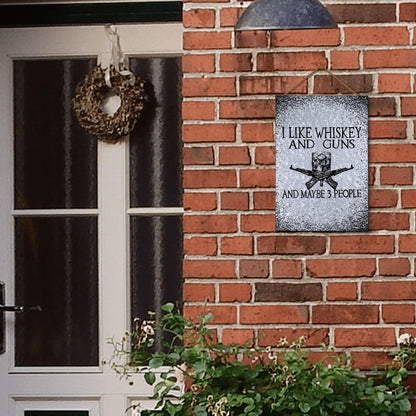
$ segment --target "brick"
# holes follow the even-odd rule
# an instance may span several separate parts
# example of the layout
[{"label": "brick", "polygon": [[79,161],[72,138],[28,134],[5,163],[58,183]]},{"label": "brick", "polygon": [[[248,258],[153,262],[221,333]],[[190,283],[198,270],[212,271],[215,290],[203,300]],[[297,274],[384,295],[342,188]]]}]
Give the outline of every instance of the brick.
[{"label": "brick", "polygon": [[326,290],[326,299],[329,301],[352,301],[357,300],[357,284],[352,282],[332,282],[328,284]]},{"label": "brick", "polygon": [[214,116],[215,106],[214,102],[190,101],[182,101],[182,116],[184,120],[196,120],[200,121],[204,120],[214,120]]},{"label": "brick", "polygon": [[184,187],[189,189],[196,188],[202,189],[203,188],[219,188],[236,187],[236,176],[235,171],[214,169],[212,170],[189,170],[183,172],[183,181]]},{"label": "brick", "polygon": [[[242,76],[240,79],[240,94],[244,95],[257,94],[283,94],[288,92],[294,88],[298,83],[302,81],[302,77],[288,76]],[[307,91],[307,83],[302,83],[292,92],[300,94],[305,94]]]},{"label": "brick", "polygon": [[275,147],[273,146],[259,146],[255,148],[255,161],[256,165],[274,165],[275,163]]},{"label": "brick", "polygon": [[399,281],[395,280],[393,281],[365,282],[362,283],[361,290],[361,296],[362,300],[368,300],[387,301],[385,300],[394,301],[399,301],[416,300],[416,281]]},{"label": "brick", "polygon": [[416,50],[412,49],[390,49],[386,50],[372,50],[364,51],[364,68],[411,68],[416,66]]},{"label": "brick", "polygon": [[329,332],[327,328],[277,328],[275,329],[263,329],[259,330],[259,341],[258,339],[259,346],[276,346],[284,337],[289,343],[297,341],[301,336],[306,337],[306,347],[320,346],[322,344],[328,344],[329,340]]},{"label": "brick", "polygon": [[399,276],[403,277],[408,275],[410,272],[410,264],[408,258],[379,258],[379,274],[382,276]]},{"label": "brick", "polygon": [[235,31],[235,44],[237,48],[251,48],[266,47],[268,44],[268,35],[266,31],[262,30],[246,30],[242,31]]},{"label": "brick", "polygon": [[394,116],[396,113],[396,103],[394,97],[369,97],[369,116],[371,117],[390,116]]},{"label": "brick", "polygon": [[[314,81],[314,93],[319,94],[347,94],[351,93],[351,89],[358,93],[367,93],[373,91],[372,80],[372,75],[367,74],[363,75],[341,75],[336,78],[328,75],[319,75],[315,76]],[[347,85],[345,85],[338,80],[340,79]]]},{"label": "brick", "polygon": [[182,93],[184,97],[206,97],[229,96],[236,96],[236,82],[234,77],[219,77],[213,78],[199,77],[197,78],[184,78],[182,81]]},{"label": "brick", "polygon": [[369,208],[389,208],[396,207],[398,200],[398,194],[396,190],[380,189],[369,189]]},{"label": "brick", "polygon": [[392,359],[389,357],[388,352],[372,351],[353,351],[351,354],[351,363],[353,368],[362,370],[362,371],[366,370],[370,370],[377,365],[379,367]]},{"label": "brick", "polygon": [[275,169],[262,169],[256,168],[258,169],[242,169],[240,172],[240,186],[243,187],[254,188],[275,187]]},{"label": "brick", "polygon": [[335,347],[394,347],[396,343],[394,328],[335,328]]},{"label": "brick", "polygon": [[359,61],[359,51],[341,50],[332,50],[331,53],[331,69],[335,70],[346,69],[359,69],[360,66]]},{"label": "brick", "polygon": [[317,236],[258,236],[258,254],[302,254],[306,255],[319,254],[324,254],[326,250],[326,238]]},{"label": "brick", "polygon": [[253,195],[254,209],[257,210],[270,210],[275,209],[275,192],[264,191],[260,191],[258,192],[254,192]]},{"label": "brick", "polygon": [[369,130],[368,134],[370,139],[405,139],[407,135],[407,125],[406,121],[394,120],[370,120],[368,126],[369,124]]},{"label": "brick", "polygon": [[375,212],[370,213],[369,220],[369,228],[371,231],[380,230],[409,230],[409,213],[393,212]]},{"label": "brick", "polygon": [[234,210],[245,211],[249,209],[249,194],[246,192],[221,192],[221,210]]},{"label": "brick", "polygon": [[401,112],[402,116],[412,116],[416,115],[416,101],[415,97],[402,97],[401,100]]},{"label": "brick", "polygon": [[235,236],[233,237],[225,237],[221,238],[221,254],[249,255],[253,254],[253,236]]},{"label": "brick", "polygon": [[226,345],[230,345],[234,343],[243,344],[248,343],[248,345],[252,345],[254,343],[253,338],[254,340],[254,331],[250,329],[225,328],[222,333],[222,343]]},{"label": "brick", "polygon": [[380,169],[380,184],[385,185],[411,185],[413,182],[413,168],[409,166],[407,167],[382,166]]},{"label": "brick", "polygon": [[237,217],[234,215],[185,215],[183,221],[183,228],[185,233],[222,233],[237,232]]},{"label": "brick", "polygon": [[220,102],[220,118],[225,119],[251,119],[274,118],[275,114],[274,101],[269,99],[270,100],[262,99],[256,100],[224,100]]},{"label": "brick", "polygon": [[250,284],[240,283],[232,284],[234,283],[224,283],[219,285],[219,296],[221,302],[249,302],[251,299],[251,295],[252,289]]},{"label": "brick", "polygon": [[187,124],[183,125],[182,130],[182,138],[185,143],[192,143],[215,142],[235,142],[235,124],[213,123],[211,124]]},{"label": "brick", "polygon": [[331,236],[330,241],[330,252],[334,254],[363,254],[394,253],[394,236],[388,235],[355,235],[353,236]]},{"label": "brick", "polygon": [[275,232],[275,215],[249,214],[251,215],[241,215],[241,232]]},{"label": "brick", "polygon": [[404,301],[409,300],[416,300],[416,281],[399,281],[395,280],[393,281],[384,281],[362,282],[362,300]]},{"label": "brick", "polygon": [[269,273],[269,265],[267,260],[240,260],[240,272],[238,276],[246,278],[263,278],[268,277]]},{"label": "brick", "polygon": [[416,4],[414,3],[403,3],[399,5],[399,17],[400,21],[404,21],[413,22],[416,20]]},{"label": "brick", "polygon": [[297,279],[302,277],[302,263],[300,260],[288,259],[275,259],[272,264],[272,278],[295,278]]},{"label": "brick", "polygon": [[350,277],[373,277],[376,271],[376,264],[375,259],[369,258],[351,258],[347,259],[308,259],[306,262],[307,275],[311,277],[321,278]]},{"label": "brick", "polygon": [[403,74],[397,73],[393,74],[389,73],[390,74],[379,74],[378,81],[378,91],[381,93],[392,92],[403,93],[410,92],[410,74]]},{"label": "brick", "polygon": [[231,32],[220,32],[208,31],[206,32],[202,31],[197,32],[185,32],[183,35],[183,46],[184,50],[202,50],[225,49],[229,49],[231,46]]},{"label": "brick", "polygon": [[192,9],[190,10],[184,10],[182,15],[182,19],[184,27],[189,28],[191,27],[196,28],[215,28],[215,9]]},{"label": "brick", "polygon": [[240,53],[238,54],[235,53],[231,54],[220,54],[220,70],[226,72],[237,72],[252,71],[252,57],[251,53]]},{"label": "brick", "polygon": [[220,11],[220,23],[221,27],[234,27],[237,21],[245,9],[243,8],[229,7],[227,8],[222,8]]},{"label": "brick", "polygon": [[219,165],[246,165],[250,164],[251,160],[249,152],[246,146],[235,146],[231,147],[219,147]]},{"label": "brick", "polygon": [[235,278],[235,262],[231,260],[193,260],[185,259],[183,262],[183,274],[185,278]]},{"label": "brick", "polygon": [[307,306],[277,305],[260,305],[251,306],[241,306],[240,311],[240,324],[281,324],[285,323],[290,324],[294,324],[307,323],[309,319],[308,310]]},{"label": "brick", "polygon": [[409,30],[405,27],[385,26],[381,27],[359,26],[349,27],[348,26],[344,28],[345,38],[345,45],[349,46],[354,45],[409,45]]},{"label": "brick", "polygon": [[384,304],[382,307],[382,317],[385,323],[415,323],[415,310],[414,305],[410,304]]},{"label": "brick", "polygon": [[251,123],[249,124],[241,124],[241,140],[244,142],[274,142],[274,132],[272,123]]},{"label": "brick", "polygon": [[407,189],[401,191],[401,204],[402,208],[416,208],[416,190],[414,189]]},{"label": "brick", "polygon": [[374,144],[370,146],[369,155],[369,159],[370,163],[412,163],[416,162],[416,144]]},{"label": "brick", "polygon": [[214,72],[215,68],[215,56],[212,54],[203,55],[199,54],[197,55],[184,55],[182,58],[182,69],[184,73],[197,73],[201,72],[206,73],[210,73]]},{"label": "brick", "polygon": [[303,70],[313,70],[320,66],[327,67],[327,61],[324,52],[280,52],[278,53],[259,53],[257,57],[257,70],[260,72],[282,70],[290,71]]},{"label": "brick", "polygon": [[216,195],[215,193],[185,192],[183,198],[184,210],[201,211],[211,211],[217,209]]},{"label": "brick", "polygon": [[183,148],[183,165],[213,165],[214,161],[213,147],[193,147],[191,148]]},{"label": "brick", "polygon": [[337,28],[332,28],[328,29],[322,29],[276,30],[271,30],[271,47],[283,47],[294,46],[298,47],[305,46],[336,46],[340,45],[340,30]]},{"label": "brick", "polygon": [[399,252],[404,253],[416,253],[416,234],[406,234],[404,235],[400,235],[399,238]]},{"label": "brick", "polygon": [[298,302],[319,301],[323,301],[322,286],[320,283],[304,283],[300,284],[284,283],[256,283],[255,286],[256,293],[255,294],[255,301],[260,302]]},{"label": "brick", "polygon": [[235,324],[237,321],[237,310],[235,306],[210,305],[204,306],[197,306],[185,305],[183,309],[183,313],[185,318],[191,319],[195,319],[206,314],[211,313],[215,316],[209,323],[212,324]]},{"label": "brick", "polygon": [[373,23],[396,22],[396,6],[394,3],[386,4],[376,4],[373,3],[369,4],[330,4],[326,7],[335,20],[339,23]]},{"label": "brick", "polygon": [[312,305],[312,324],[377,324],[379,321],[378,305]]},{"label": "brick", "polygon": [[217,241],[215,237],[193,237],[189,238],[184,238],[184,255],[205,255],[212,256],[217,253]]},{"label": "brick", "polygon": [[215,299],[215,288],[213,284],[198,284],[200,283],[195,284],[185,283],[183,289],[183,297],[186,302],[213,302]]}]

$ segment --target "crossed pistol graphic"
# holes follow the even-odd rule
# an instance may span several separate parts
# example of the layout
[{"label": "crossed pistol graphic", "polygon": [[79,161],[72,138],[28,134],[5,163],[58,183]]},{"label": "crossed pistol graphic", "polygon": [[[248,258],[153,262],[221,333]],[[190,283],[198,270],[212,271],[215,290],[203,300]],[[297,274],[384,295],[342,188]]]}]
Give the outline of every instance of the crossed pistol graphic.
[{"label": "crossed pistol graphic", "polygon": [[342,168],[338,169],[330,170],[331,164],[331,153],[327,152],[318,153],[314,152],[312,155],[312,170],[310,170],[299,168],[294,168],[291,164],[290,169],[311,177],[311,179],[305,183],[307,189],[311,189],[318,181],[322,187],[324,182],[328,183],[334,190],[337,188],[338,184],[332,177],[339,174],[349,170],[353,170],[353,165],[348,168]]}]

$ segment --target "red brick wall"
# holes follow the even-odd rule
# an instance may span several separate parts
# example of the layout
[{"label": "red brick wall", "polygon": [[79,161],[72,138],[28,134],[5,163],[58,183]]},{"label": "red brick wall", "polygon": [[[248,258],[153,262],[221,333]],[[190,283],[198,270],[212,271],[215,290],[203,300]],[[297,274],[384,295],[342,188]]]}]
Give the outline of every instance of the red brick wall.
[{"label": "red brick wall", "polygon": [[[415,140],[416,90],[416,0],[380,1],[376,0],[356,1],[327,0],[325,3],[340,25],[338,29],[234,32],[233,27],[243,8],[238,1],[196,0],[184,3],[183,111],[185,236],[184,285],[185,311],[188,316],[195,316],[208,309],[214,313],[220,339],[226,342],[245,340],[253,335],[265,334],[262,344],[273,344],[285,335],[289,340],[307,334],[310,347],[323,343],[354,354],[356,364],[365,369],[386,358],[386,349],[394,348],[399,334],[415,326],[416,279],[415,274],[416,235],[415,226],[416,193],[415,180],[416,144]],[[275,233],[274,97],[288,91],[319,65],[331,70],[355,90],[370,97],[369,124],[370,232],[356,234],[334,233]],[[297,88],[296,93],[325,94],[350,93],[343,85],[322,71]]]}]

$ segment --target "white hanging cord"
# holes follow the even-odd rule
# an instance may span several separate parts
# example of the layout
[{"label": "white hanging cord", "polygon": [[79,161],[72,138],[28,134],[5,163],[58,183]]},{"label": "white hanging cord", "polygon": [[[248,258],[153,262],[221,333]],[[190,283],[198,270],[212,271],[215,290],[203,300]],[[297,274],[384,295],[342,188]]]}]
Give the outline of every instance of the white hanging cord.
[{"label": "white hanging cord", "polygon": [[[104,28],[106,34],[110,42],[111,52],[110,59],[107,66],[104,68],[106,85],[111,88],[110,68],[113,66],[115,70],[124,76],[131,76],[130,82],[133,86],[135,82],[135,77],[128,69],[127,61],[124,54],[121,49],[120,42],[120,38],[117,32],[117,29],[110,24],[106,24]],[[103,63],[102,57],[98,56],[98,65],[102,65]]]}]

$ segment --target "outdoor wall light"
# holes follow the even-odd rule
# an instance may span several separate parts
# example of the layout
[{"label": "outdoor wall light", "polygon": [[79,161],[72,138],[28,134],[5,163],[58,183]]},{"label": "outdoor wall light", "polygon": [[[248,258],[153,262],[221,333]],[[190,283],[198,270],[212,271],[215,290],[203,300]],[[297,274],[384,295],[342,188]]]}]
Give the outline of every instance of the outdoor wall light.
[{"label": "outdoor wall light", "polygon": [[338,26],[324,5],[317,0],[256,0],[242,13],[235,26],[235,30],[262,30],[285,29],[302,29],[325,28],[334,28]]}]

